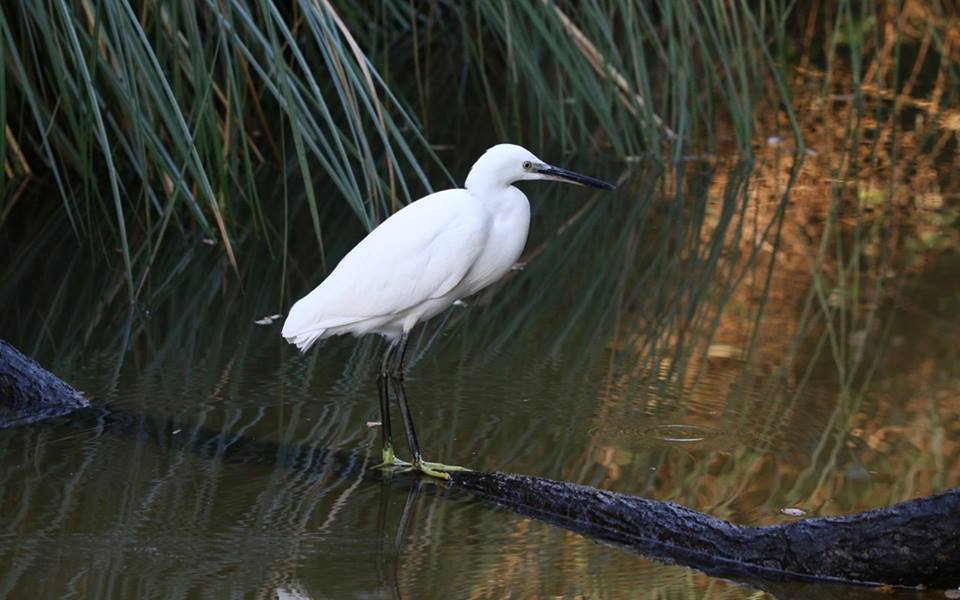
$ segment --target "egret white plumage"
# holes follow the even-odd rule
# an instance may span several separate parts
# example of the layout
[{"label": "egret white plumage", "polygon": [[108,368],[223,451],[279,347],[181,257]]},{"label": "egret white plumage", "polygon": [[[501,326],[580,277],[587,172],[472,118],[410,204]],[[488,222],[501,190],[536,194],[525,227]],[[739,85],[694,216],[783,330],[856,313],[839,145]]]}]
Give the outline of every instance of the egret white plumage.
[{"label": "egret white plumage", "polygon": [[[410,332],[415,325],[444,311],[458,300],[475,293],[501,278],[522,254],[529,228],[530,206],[525,194],[511,184],[523,180],[553,180],[611,190],[615,187],[603,181],[546,164],[525,148],[510,144],[499,144],[488,149],[473,165],[463,187],[429,194],[396,212],[363,238],[316,288],[293,305],[282,327],[282,336],[305,352],[319,339],[341,334],[380,334],[389,341],[377,375],[382,427],[382,466],[414,469],[435,477],[450,478],[445,472],[462,468],[423,461],[403,385],[403,360]],[[413,462],[398,460],[393,451],[388,387],[397,398]]]}]

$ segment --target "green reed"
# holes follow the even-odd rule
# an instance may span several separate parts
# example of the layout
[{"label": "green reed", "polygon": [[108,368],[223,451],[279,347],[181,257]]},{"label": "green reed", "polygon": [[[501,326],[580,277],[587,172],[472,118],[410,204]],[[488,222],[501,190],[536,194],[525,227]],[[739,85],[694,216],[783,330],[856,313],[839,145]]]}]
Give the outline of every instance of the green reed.
[{"label": "green reed", "polygon": [[[601,143],[606,157],[643,157],[667,162],[711,148],[718,119],[733,121],[737,147],[749,155],[757,98],[771,92],[791,115],[781,69],[770,53],[770,39],[782,39],[790,5],[764,1],[760,10],[747,4],[618,0],[517,3],[414,3],[397,0],[362,6],[314,0],[239,2],[101,4],[87,1],[38,3],[19,0],[0,11],[3,140],[0,144],[0,228],[8,227],[18,205],[29,220],[67,218],[77,239],[86,241],[109,260],[119,250],[131,298],[140,295],[159,248],[172,235],[194,240],[216,239],[235,271],[237,241],[252,233],[273,251],[302,221],[322,253],[324,204],[346,204],[368,229],[405,203],[450,178],[428,141],[446,142],[436,127],[456,119],[489,119],[497,138],[545,148],[551,138],[568,151]],[[282,211],[273,206],[276,179],[301,181],[303,195]],[[41,215],[24,209],[44,186]],[[772,92],[758,82],[776,81]]]}]

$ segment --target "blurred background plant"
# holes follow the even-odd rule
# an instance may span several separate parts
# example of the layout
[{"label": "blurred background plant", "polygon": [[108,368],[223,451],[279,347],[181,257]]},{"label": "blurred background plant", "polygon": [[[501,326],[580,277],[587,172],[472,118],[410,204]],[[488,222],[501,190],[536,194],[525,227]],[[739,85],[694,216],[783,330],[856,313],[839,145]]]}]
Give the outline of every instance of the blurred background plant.
[{"label": "blurred background plant", "polygon": [[[15,2],[0,11],[3,48],[0,118],[5,129],[0,149],[0,226],[6,235],[27,236],[52,220],[67,219],[74,237],[124,269],[128,297],[140,296],[157,253],[169,236],[219,242],[228,261],[237,268],[237,243],[251,235],[276,255],[284,255],[290,232],[311,232],[321,253],[326,219],[334,205],[348,205],[366,229],[433,186],[448,187],[483,147],[501,139],[556,150],[553,155],[590,152],[610,159],[672,162],[714,146],[718,119],[732,123],[737,151],[750,155],[757,102],[766,94],[786,113],[796,145],[801,141],[783,78],[788,50],[784,38],[791,6],[767,1],[754,7],[739,3],[595,1],[581,2],[425,2],[331,3],[326,0],[172,3]],[[491,133],[478,140],[473,126],[479,119],[492,125]],[[447,161],[440,161],[435,149],[457,149]]]}]

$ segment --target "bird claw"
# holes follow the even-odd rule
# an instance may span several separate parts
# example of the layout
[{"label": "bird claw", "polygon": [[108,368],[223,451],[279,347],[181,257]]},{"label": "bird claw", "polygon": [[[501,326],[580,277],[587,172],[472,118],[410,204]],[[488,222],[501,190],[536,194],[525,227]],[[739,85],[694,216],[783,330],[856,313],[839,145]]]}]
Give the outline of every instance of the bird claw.
[{"label": "bird claw", "polygon": [[426,461],[421,461],[421,465],[432,469],[444,471],[457,472],[468,472],[472,469],[456,465],[448,465],[441,463],[437,463]]},{"label": "bird claw", "polygon": [[442,479],[449,480],[450,478],[449,472],[466,472],[471,470],[464,467],[455,465],[446,465],[441,463],[437,463],[425,461],[421,461],[417,464],[412,467],[426,475]]},{"label": "bird claw", "polygon": [[404,472],[412,469],[413,463],[397,458],[391,447],[387,447],[382,450],[382,462],[374,466],[375,469],[392,470],[400,472]]},{"label": "bird claw", "polygon": [[450,480],[450,476],[449,473],[426,466],[421,464],[418,469],[420,473],[433,477],[446,480]]},{"label": "bird claw", "polygon": [[413,469],[412,463],[400,459],[396,459],[392,462],[382,462],[375,465],[371,468],[387,471],[396,472],[405,472]]},{"label": "bird claw", "polygon": [[374,466],[375,469],[387,470],[393,472],[401,472],[418,471],[423,474],[440,479],[450,480],[449,472],[465,472],[471,470],[460,466],[431,462],[420,459],[410,462],[397,458],[393,450],[392,445],[386,445],[382,451],[382,462]]},{"label": "bird claw", "polygon": [[410,462],[397,458],[391,450],[384,450],[383,455],[383,462],[372,468],[398,473],[417,471],[425,475],[446,480],[450,479],[449,472],[466,472],[471,470],[461,466],[438,463],[426,461]]}]

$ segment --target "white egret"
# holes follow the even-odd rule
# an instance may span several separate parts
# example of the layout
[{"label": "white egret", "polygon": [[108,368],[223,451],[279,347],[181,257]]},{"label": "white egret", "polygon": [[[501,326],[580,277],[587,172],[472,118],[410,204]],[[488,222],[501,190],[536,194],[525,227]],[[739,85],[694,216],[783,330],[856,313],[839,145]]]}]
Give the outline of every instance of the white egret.
[{"label": "white egret", "polygon": [[[458,300],[489,286],[510,270],[525,246],[530,220],[530,207],[526,196],[511,184],[524,180],[553,180],[611,190],[615,187],[609,183],[546,164],[525,148],[505,143],[489,148],[473,165],[462,189],[451,189],[430,194],[402,208],[374,229],[346,255],[320,285],[293,305],[281,331],[284,338],[305,352],[319,339],[341,334],[380,334],[389,341],[377,375],[382,427],[382,466],[414,469],[435,477],[450,478],[445,472],[462,468],[423,461],[403,385],[403,363],[410,330],[418,323],[439,314]],[[398,460],[393,451],[388,387],[396,394],[413,462]]]}]

